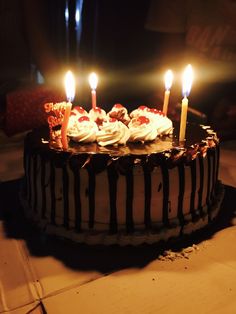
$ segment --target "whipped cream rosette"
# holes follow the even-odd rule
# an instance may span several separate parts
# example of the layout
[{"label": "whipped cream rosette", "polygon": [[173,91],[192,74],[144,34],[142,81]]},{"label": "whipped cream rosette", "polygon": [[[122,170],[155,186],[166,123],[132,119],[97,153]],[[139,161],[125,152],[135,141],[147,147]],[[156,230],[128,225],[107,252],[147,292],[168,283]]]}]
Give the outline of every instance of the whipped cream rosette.
[{"label": "whipped cream rosette", "polygon": [[97,124],[88,117],[90,116],[81,116],[79,117],[75,115],[71,115],[69,121],[67,132],[67,135],[72,139],[77,142],[80,142],[87,143],[96,141],[96,134],[98,130]]},{"label": "whipped cream rosette", "polygon": [[156,109],[157,108],[148,108],[146,114],[147,117],[154,121],[157,131],[158,135],[165,135],[172,134],[173,132],[173,124],[171,120],[161,111]]},{"label": "whipped cream rosette", "polygon": [[158,135],[154,120],[150,119],[146,116],[139,116],[137,117],[132,119],[129,124],[128,126],[130,130],[130,136],[129,141],[132,142],[143,142],[150,141],[154,140],[157,136]]},{"label": "whipped cream rosette", "polygon": [[108,113],[107,115],[112,118],[114,118],[122,122],[127,125],[130,121],[130,117],[129,117],[127,109],[121,104],[115,104],[112,108]]},{"label": "whipped cream rosette", "polygon": [[146,116],[146,114],[148,111],[149,107],[142,105],[143,106],[139,106],[136,110],[135,108],[130,114],[131,119],[132,118],[136,118],[140,116]]},{"label": "whipped cream rosette", "polygon": [[88,112],[82,107],[80,106],[76,106],[72,108],[71,113],[72,117],[74,115],[78,117],[83,116],[88,116]]},{"label": "whipped cream rosette", "polygon": [[100,146],[115,145],[121,145],[119,144],[125,145],[128,140],[130,135],[130,131],[126,125],[120,121],[117,120],[117,119],[111,118],[110,119],[106,121],[101,125],[99,130],[97,133],[97,141]]},{"label": "whipped cream rosette", "polygon": [[92,121],[97,122],[95,123],[99,126],[103,124],[103,122],[107,120],[107,116],[105,110],[103,110],[103,109],[99,107],[94,107],[96,108],[92,108],[89,112],[89,117],[90,117]]}]

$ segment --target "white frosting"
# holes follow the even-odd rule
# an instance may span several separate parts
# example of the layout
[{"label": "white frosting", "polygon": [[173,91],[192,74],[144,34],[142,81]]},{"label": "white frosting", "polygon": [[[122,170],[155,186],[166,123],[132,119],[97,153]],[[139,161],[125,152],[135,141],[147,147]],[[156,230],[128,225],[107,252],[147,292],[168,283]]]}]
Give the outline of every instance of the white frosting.
[{"label": "white frosting", "polygon": [[97,140],[98,144],[102,146],[113,145],[126,144],[127,140],[129,139],[130,133],[129,129],[126,126],[126,125],[119,121],[115,119],[110,119],[109,121],[105,121],[102,125],[97,133]]},{"label": "white frosting", "polygon": [[72,116],[74,115],[70,116],[67,132],[67,135],[75,141],[78,142],[83,142],[85,143],[92,142],[96,141],[96,134],[98,130],[97,124],[93,121],[90,120],[88,116],[82,116],[78,118],[78,116]]},{"label": "white frosting", "polygon": [[154,108],[150,108],[145,106],[140,106],[140,107],[132,111],[130,115],[132,118],[136,118],[140,116],[144,116],[149,118],[150,120],[154,122],[156,130],[157,130],[157,135],[165,135],[172,134],[173,130],[173,125],[171,120],[165,115],[160,111]]},{"label": "white frosting", "polygon": [[96,108],[92,108],[89,112],[89,116],[91,119],[91,120],[95,122],[99,125],[100,125],[105,121],[107,120],[107,116],[105,111],[102,108],[98,107],[94,107]]},{"label": "white frosting", "polygon": [[156,125],[158,134],[162,135],[166,135],[174,133],[173,132],[173,124],[171,120],[168,117],[164,116],[160,116],[159,119],[157,119]]},{"label": "white frosting", "polygon": [[146,115],[146,112],[147,114],[149,108],[146,106],[139,106],[139,107],[131,112],[130,115],[131,118],[137,118],[138,116],[142,116]]},{"label": "white frosting", "polygon": [[67,133],[74,141],[81,142],[92,142],[97,141],[99,145],[103,146],[112,145],[126,144],[127,141],[134,142],[146,142],[155,140],[157,136],[172,134],[173,130],[173,125],[170,119],[160,111],[155,108],[150,108],[146,106],[141,106],[131,112],[129,117],[127,109],[120,104],[115,104],[108,114],[100,107],[93,108],[87,113],[82,107],[78,106],[73,108],[70,119]]},{"label": "white frosting", "polygon": [[151,108],[153,109],[148,109],[146,115],[148,117],[152,120],[154,121],[157,131],[158,135],[165,135],[172,134],[173,132],[173,124],[171,120],[165,115],[160,111],[155,109],[156,108]]},{"label": "white frosting", "polygon": [[130,122],[128,126],[130,130],[130,136],[129,141],[134,142],[139,142],[139,141],[143,142],[150,141],[154,140],[157,136],[157,130],[155,126],[154,120],[152,120],[145,116],[140,116],[136,118],[133,118]]},{"label": "white frosting", "polygon": [[75,115],[79,117],[82,116],[88,116],[88,113],[83,107],[79,106],[75,106],[71,111],[71,115]]}]

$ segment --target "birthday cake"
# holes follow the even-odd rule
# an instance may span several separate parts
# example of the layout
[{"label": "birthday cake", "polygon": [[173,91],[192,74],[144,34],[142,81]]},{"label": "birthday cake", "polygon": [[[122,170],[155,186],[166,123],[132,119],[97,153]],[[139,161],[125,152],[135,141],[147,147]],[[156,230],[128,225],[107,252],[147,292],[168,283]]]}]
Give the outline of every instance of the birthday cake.
[{"label": "birthday cake", "polygon": [[22,196],[26,215],[46,232],[87,244],[103,244],[136,245],[144,243],[154,243],[180,237],[191,233],[208,225],[217,216],[223,196],[223,187],[218,179],[219,163],[219,141],[216,133],[208,126],[187,123],[185,144],[178,142],[179,124],[174,123],[158,110],[142,106],[128,113],[125,107],[117,103],[107,114],[103,109],[96,107],[87,112],[81,106],[71,109],[63,145],[62,128],[58,127],[61,120],[61,108],[51,104],[45,104],[46,112],[54,112],[54,116],[49,116],[49,128],[37,129],[30,132],[26,137],[24,147],[24,160],[25,178]]}]

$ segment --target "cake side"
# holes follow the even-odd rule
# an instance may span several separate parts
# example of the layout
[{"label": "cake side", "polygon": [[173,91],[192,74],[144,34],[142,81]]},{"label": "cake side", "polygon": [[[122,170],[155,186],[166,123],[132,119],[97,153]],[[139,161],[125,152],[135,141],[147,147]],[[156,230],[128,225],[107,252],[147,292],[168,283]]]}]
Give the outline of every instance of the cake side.
[{"label": "cake side", "polygon": [[217,136],[211,129],[196,125],[187,124],[187,140],[184,147],[179,146],[177,140],[178,126],[175,126],[173,135],[157,139],[153,142],[145,144],[135,143],[128,143],[124,146],[113,146],[101,147],[95,143],[85,144],[77,144],[70,142],[68,150],[64,151],[50,148],[48,140],[48,132],[34,131],[27,136],[25,142],[24,164],[25,170],[25,184],[23,198],[27,214],[47,231],[81,242],[97,244],[129,244],[152,243],[161,240],[179,236],[184,233],[189,233],[206,225],[215,216],[223,195],[221,185],[218,180],[219,158],[219,142]]}]

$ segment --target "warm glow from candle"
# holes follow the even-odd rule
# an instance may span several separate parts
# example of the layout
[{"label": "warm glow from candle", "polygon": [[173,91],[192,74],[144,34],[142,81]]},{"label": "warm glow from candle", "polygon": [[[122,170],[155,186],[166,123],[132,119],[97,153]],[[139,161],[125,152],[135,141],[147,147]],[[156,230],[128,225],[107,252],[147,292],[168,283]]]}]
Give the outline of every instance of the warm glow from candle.
[{"label": "warm glow from candle", "polygon": [[98,78],[96,74],[97,73],[92,72],[89,76],[89,83],[92,90],[96,90],[98,82]]},{"label": "warm glow from candle", "polygon": [[187,118],[188,108],[188,98],[187,98],[190,92],[193,80],[193,72],[192,67],[193,66],[189,65],[185,68],[183,75],[183,84],[182,88],[183,96],[182,103],[181,116],[180,125],[179,138],[179,142],[182,143],[185,141],[186,131]]},{"label": "warm glow from candle", "polygon": [[183,97],[188,97],[189,94],[192,86],[193,78],[193,70],[191,65],[189,64],[185,69],[183,74],[182,81],[183,82],[182,89]]},{"label": "warm glow from candle", "polygon": [[173,72],[170,70],[168,70],[165,74],[164,80],[165,82],[165,88],[166,90],[170,90],[171,87],[173,82]]},{"label": "warm glow from candle", "polygon": [[72,102],[74,100],[75,94],[75,80],[73,75],[71,71],[68,71],[65,76],[65,86],[66,94],[68,102]]},{"label": "warm glow from candle", "polygon": [[170,89],[172,85],[173,79],[173,72],[170,70],[168,70],[165,74],[164,78],[165,84],[164,103],[163,101],[163,112],[166,116],[167,115],[169,100],[170,93]]}]

